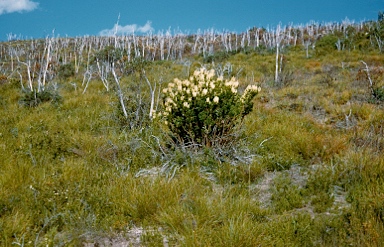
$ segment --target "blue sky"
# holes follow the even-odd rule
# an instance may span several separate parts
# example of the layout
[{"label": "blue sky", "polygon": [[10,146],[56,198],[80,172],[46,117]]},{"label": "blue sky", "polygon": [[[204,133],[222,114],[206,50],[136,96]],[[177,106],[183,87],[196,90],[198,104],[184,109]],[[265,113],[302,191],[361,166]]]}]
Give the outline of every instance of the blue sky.
[{"label": "blue sky", "polygon": [[0,40],[6,40],[9,33],[26,38],[40,38],[52,34],[52,30],[55,30],[55,35],[64,36],[77,36],[106,34],[111,33],[119,15],[120,19],[118,29],[120,33],[130,33],[133,29],[138,35],[151,31],[155,33],[171,29],[172,31],[177,29],[185,33],[194,33],[199,29],[204,30],[212,28],[219,30],[224,30],[240,32],[252,27],[274,27],[280,22],[284,24],[305,24],[311,21],[324,22],[340,22],[346,18],[359,22],[365,20],[377,20],[377,15],[380,10],[384,12],[384,0],[293,0],[289,1],[281,0],[194,0],[188,1],[174,0],[50,0],[0,0]]}]

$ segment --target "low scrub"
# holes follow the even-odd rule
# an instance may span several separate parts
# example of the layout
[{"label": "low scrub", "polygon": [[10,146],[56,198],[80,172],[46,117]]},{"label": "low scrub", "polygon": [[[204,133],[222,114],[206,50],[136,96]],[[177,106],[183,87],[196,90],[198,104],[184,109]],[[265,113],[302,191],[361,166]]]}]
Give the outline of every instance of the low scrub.
[{"label": "low scrub", "polygon": [[37,91],[29,91],[23,92],[22,96],[19,102],[20,102],[21,105],[29,107],[35,107],[41,104],[46,102],[50,102],[54,104],[58,104],[60,103],[62,99],[58,92],[50,90],[44,90],[39,92]]},{"label": "low scrub", "polygon": [[164,105],[164,111],[157,115],[164,118],[164,123],[169,127],[170,131],[179,143],[186,144],[210,146],[217,144],[229,143],[234,130],[242,122],[243,118],[251,112],[253,108],[253,99],[260,90],[260,87],[253,85],[247,87],[241,96],[238,92],[239,82],[234,79],[224,81],[223,77],[217,77],[214,70],[207,70],[203,68],[199,70],[196,70],[190,78],[186,80],[175,79],[173,83],[169,83],[167,87],[163,90],[165,100]]}]

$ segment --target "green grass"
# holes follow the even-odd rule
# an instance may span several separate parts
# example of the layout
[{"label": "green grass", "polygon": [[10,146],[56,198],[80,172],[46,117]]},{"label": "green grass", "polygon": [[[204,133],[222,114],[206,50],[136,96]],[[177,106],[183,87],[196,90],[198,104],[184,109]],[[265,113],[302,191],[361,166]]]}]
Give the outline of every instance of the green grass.
[{"label": "green grass", "polygon": [[[81,86],[76,90],[65,81],[60,82],[58,92],[62,99],[60,103],[45,102],[33,108],[23,106],[18,102],[23,96],[19,82],[10,81],[0,86],[0,246],[81,246],[85,243],[102,243],[102,239],[130,239],[129,230],[142,228],[145,232],[138,236],[144,246],[162,246],[165,240],[172,246],[378,246],[384,242],[384,141],[383,102],[371,102],[367,84],[355,79],[363,58],[367,63],[382,62],[384,55],[336,52],[319,57],[306,58],[303,50],[292,50],[284,54],[294,75],[290,84],[277,86],[273,84],[274,54],[253,52],[230,55],[219,59],[233,64],[235,73],[242,68],[239,78],[242,88],[256,80],[263,88],[256,98],[253,112],[246,117],[237,142],[221,149],[190,149],[173,145],[162,122],[146,119],[132,127],[122,120],[115,91],[106,92],[100,81],[93,79],[84,95]],[[186,68],[179,64],[170,62],[151,62],[147,68],[147,75],[151,82],[166,83],[175,77],[183,78],[187,77]],[[141,84],[142,108],[148,107],[149,93],[146,85],[137,75],[131,74],[122,78],[122,86],[130,111],[137,109],[137,87]],[[193,68],[203,59],[195,57]],[[349,68],[341,68],[342,62],[349,62]],[[79,76],[72,81],[82,81]]]}]

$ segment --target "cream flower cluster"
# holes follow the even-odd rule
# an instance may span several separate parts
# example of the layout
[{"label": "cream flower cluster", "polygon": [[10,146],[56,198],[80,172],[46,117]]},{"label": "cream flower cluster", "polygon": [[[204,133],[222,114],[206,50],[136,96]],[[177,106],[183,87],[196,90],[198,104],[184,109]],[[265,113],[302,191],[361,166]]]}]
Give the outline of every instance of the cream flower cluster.
[{"label": "cream flower cluster", "polygon": [[240,83],[234,78],[228,81],[224,81],[222,77],[215,78],[215,73],[214,69],[208,70],[204,68],[201,68],[193,72],[193,76],[192,76],[187,80],[182,80],[175,78],[173,82],[168,84],[168,87],[164,88],[163,92],[166,96],[164,106],[165,104],[165,111],[162,115],[168,116],[177,105],[176,102],[182,102],[180,105],[188,109],[191,105],[191,101],[196,98],[200,97],[204,97],[207,103],[212,103],[218,104],[220,100],[218,94],[221,92],[220,85],[225,85],[226,87],[230,87],[233,93],[237,93],[237,89]]},{"label": "cream flower cluster", "polygon": [[233,76],[230,81],[225,82],[225,86],[227,86],[231,88],[232,93],[237,93],[237,89],[239,85],[239,83]]},{"label": "cream flower cluster", "polygon": [[259,93],[261,91],[261,87],[256,85],[248,85],[243,94],[243,96],[249,94],[247,93],[254,92]]},{"label": "cream flower cluster", "polygon": [[[188,79],[182,80],[176,78],[165,88],[162,91],[164,95],[164,111],[156,115],[166,117],[168,121],[173,121],[174,117],[178,115],[178,121],[185,121],[180,119],[188,118],[191,114],[197,116],[199,111],[205,111],[209,112],[222,106],[229,109],[226,100],[230,99],[233,104],[248,104],[252,99],[261,89],[259,86],[253,85],[249,85],[245,90],[241,97],[238,92],[239,83],[233,76],[231,79],[227,80],[221,76],[217,77],[214,69],[209,70],[205,68],[199,68]],[[226,110],[220,110],[220,112],[226,112]],[[232,96],[227,95],[230,92]],[[222,97],[230,97],[228,98],[220,98]],[[238,107],[243,107],[239,105]]]}]

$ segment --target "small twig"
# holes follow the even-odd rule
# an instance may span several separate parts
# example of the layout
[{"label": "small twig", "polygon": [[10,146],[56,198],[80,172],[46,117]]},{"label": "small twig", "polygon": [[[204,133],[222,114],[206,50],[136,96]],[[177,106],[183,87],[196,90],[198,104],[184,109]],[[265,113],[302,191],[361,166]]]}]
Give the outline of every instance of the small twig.
[{"label": "small twig", "polygon": [[159,138],[153,135],[151,135],[155,140],[156,138],[156,140],[161,151],[164,156],[166,156],[166,155],[160,143],[160,142]]},{"label": "small twig", "polygon": [[70,83],[74,88],[75,92],[77,92],[77,84],[74,82],[70,82]]},{"label": "small twig", "polygon": [[25,153],[28,154],[30,157],[33,165],[36,166],[37,163],[36,160],[31,151],[32,147],[32,145],[30,145],[30,149]]},{"label": "small twig", "polygon": [[12,245],[16,245],[21,246],[23,247],[24,245],[24,233],[21,238],[21,244],[20,241],[17,237],[15,233],[15,240],[17,241],[12,242]]},{"label": "small twig", "polygon": [[43,226],[37,234],[36,237],[34,245],[35,247],[38,246],[38,240],[41,233],[50,223],[53,220],[64,214],[60,213],[58,214],[53,216],[46,221]]},{"label": "small twig", "polygon": [[263,147],[263,144],[268,141],[274,138],[272,137],[270,137],[262,141],[259,145],[259,147]]},{"label": "small twig", "polygon": [[352,115],[352,111],[351,108],[348,115],[345,114],[346,128],[349,128],[351,126],[351,122],[350,118]]},{"label": "small twig", "polygon": [[236,74],[236,78],[238,78],[240,73],[241,73],[243,69],[241,66],[240,70],[239,68]]},{"label": "small twig", "polygon": [[370,91],[371,89],[371,94],[374,95],[373,81],[372,80],[370,74],[369,68],[367,64],[367,63],[362,60],[361,61],[365,66],[365,71],[366,71],[370,86],[369,84]]}]

